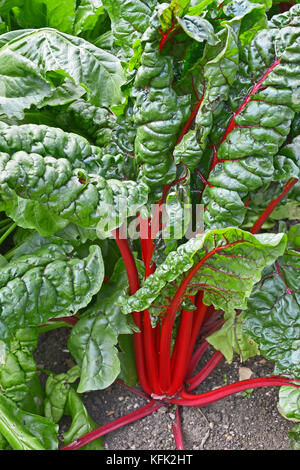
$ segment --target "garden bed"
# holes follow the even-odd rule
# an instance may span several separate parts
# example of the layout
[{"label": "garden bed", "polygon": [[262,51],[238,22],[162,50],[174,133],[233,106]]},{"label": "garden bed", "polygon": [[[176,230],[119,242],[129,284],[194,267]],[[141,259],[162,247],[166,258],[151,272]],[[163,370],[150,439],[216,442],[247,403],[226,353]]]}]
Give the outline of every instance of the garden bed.
[{"label": "garden bed", "polygon": [[[281,416],[277,409],[278,391],[274,388],[254,390],[251,394],[240,393],[202,408],[181,408],[182,429],[186,450],[291,450],[288,433],[294,424]],[[175,411],[171,408],[163,407],[149,416],[110,433],[103,437],[103,446],[105,450],[176,450],[172,428],[175,418]],[[144,405],[145,400],[137,396],[116,382],[107,389],[83,394],[82,398],[91,416],[99,426],[125,415]],[[38,366],[48,369],[58,374],[66,371],[74,365],[73,357],[67,352],[66,343],[69,331],[67,327],[42,334],[40,338],[39,345],[35,355]],[[200,393],[238,380],[240,367],[248,367],[253,373],[253,378],[272,374],[274,364],[260,356],[247,359],[242,365],[238,359],[230,365],[223,362],[196,391]],[[67,417],[62,421],[61,432],[67,431],[70,421]]]}]

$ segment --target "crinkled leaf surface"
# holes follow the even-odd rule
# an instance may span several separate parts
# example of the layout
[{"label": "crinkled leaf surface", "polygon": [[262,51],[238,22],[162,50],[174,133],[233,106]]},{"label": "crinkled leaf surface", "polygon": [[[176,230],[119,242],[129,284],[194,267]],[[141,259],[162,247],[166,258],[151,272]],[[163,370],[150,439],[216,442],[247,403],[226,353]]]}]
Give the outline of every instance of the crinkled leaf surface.
[{"label": "crinkled leaf surface", "polygon": [[12,339],[6,344],[1,341],[0,352],[0,383],[1,393],[15,402],[22,409],[31,413],[42,414],[43,392],[39,378],[37,374],[37,367],[33,356],[33,352],[37,345],[38,335],[37,327],[26,327],[28,328],[18,329]]},{"label": "crinkled leaf surface", "polygon": [[246,334],[258,343],[261,353],[268,359],[274,361],[277,373],[291,373],[300,378],[300,318],[299,314],[300,306],[299,283],[300,253],[290,250],[277,260],[273,266],[266,268],[262,275],[262,280],[255,286],[251,295],[248,301],[248,308],[245,313],[245,322],[244,326]]},{"label": "crinkled leaf surface", "polygon": [[133,55],[132,47],[134,42],[139,39],[149,26],[151,16],[156,4],[156,0],[150,0],[146,2],[143,0],[130,1],[132,0],[101,0],[111,19],[112,32],[114,39],[114,45],[118,47],[119,50],[118,55],[122,58],[127,59]]},{"label": "crinkled leaf surface", "polygon": [[141,64],[136,75],[132,94],[135,98],[133,113],[134,121],[137,127],[137,135],[135,141],[135,154],[138,162],[141,166],[142,178],[151,188],[156,189],[158,195],[153,197],[158,198],[162,190],[162,185],[174,181],[176,170],[172,155],[179,131],[187,119],[190,106],[189,96],[178,97],[172,88],[173,72],[172,57],[160,55],[159,45],[161,38],[159,31],[159,17],[157,9],[152,16],[150,25],[147,29],[142,38],[144,49],[141,59]]},{"label": "crinkled leaf surface", "polygon": [[97,293],[101,287],[104,276],[103,262],[100,248],[96,246],[90,247],[88,255],[81,260],[72,253],[72,247],[62,242],[59,246],[57,243],[50,243],[32,253],[21,256],[0,269],[0,332],[1,338],[9,337],[16,330],[21,327],[44,324],[49,318],[72,315],[89,303],[93,295]]},{"label": "crinkled leaf surface", "polygon": [[120,226],[127,217],[136,215],[137,210],[147,202],[148,194],[148,187],[142,182],[138,184],[132,181],[121,181],[113,179],[107,180],[103,177],[88,173],[82,168],[74,168],[71,162],[65,158],[44,157],[36,153],[30,153],[19,151],[12,155],[0,153],[0,203],[7,212],[12,207],[16,195],[21,199],[37,201],[41,205],[53,216],[75,223],[84,227],[97,228],[99,235],[108,236],[110,231]]},{"label": "crinkled leaf surface", "polygon": [[223,112],[215,121],[211,136],[212,143],[215,151],[213,164],[203,196],[203,200],[206,205],[205,219],[206,225],[216,227],[242,224],[246,211],[245,204],[248,193],[257,189],[272,180],[274,173],[273,159],[287,138],[296,111],[299,111],[299,104],[295,92],[298,86],[300,66],[299,21],[299,5],[296,5],[287,12],[270,21],[267,29],[258,32],[252,42],[243,52],[234,86],[230,90],[227,114]]},{"label": "crinkled leaf surface", "polygon": [[[74,366],[68,372],[55,375],[53,374],[48,377],[45,390],[46,394],[45,405],[45,416],[54,423],[58,423],[64,415],[70,415],[72,419],[71,425],[68,431],[64,433],[64,437],[65,445],[75,440],[98,426],[94,423],[82,402],[81,397],[75,392],[73,384],[80,378],[80,370],[78,366]],[[102,449],[101,443],[102,439],[97,439],[82,448],[85,450],[98,450]]]},{"label": "crinkled leaf surface", "polygon": [[[190,240],[168,255],[164,263],[158,266],[154,274],[148,277],[136,294],[130,297],[124,307],[125,312],[139,311],[149,308],[159,296],[163,297],[165,288],[166,297],[172,296],[184,280],[189,279],[186,294],[192,295],[200,290],[204,291],[203,302],[207,305],[213,304],[215,308],[230,311],[236,308],[245,308],[247,298],[250,294],[254,285],[260,278],[262,269],[273,262],[284,250],[286,243],[286,236],[282,234],[264,234],[255,236],[247,232],[232,228],[227,228],[213,231],[209,231]],[[159,299],[163,305],[163,298]]]},{"label": "crinkled leaf surface", "polygon": [[14,31],[1,36],[0,60],[1,86],[0,113],[10,117],[22,118],[24,110],[32,105],[41,106],[44,100],[52,95],[55,79],[63,82],[65,78],[70,78],[79,86],[83,87],[87,91],[90,103],[97,106],[111,106],[115,104],[119,104],[122,99],[120,86],[125,81],[121,65],[118,59],[110,53],[100,49],[81,38],[69,35],[50,28],[32,30]]}]

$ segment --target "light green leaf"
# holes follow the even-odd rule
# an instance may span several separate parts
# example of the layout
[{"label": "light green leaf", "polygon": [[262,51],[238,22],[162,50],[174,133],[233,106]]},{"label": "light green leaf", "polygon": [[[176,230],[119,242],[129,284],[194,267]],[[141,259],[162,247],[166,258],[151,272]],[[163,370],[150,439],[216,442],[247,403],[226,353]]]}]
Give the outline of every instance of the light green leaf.
[{"label": "light green leaf", "polygon": [[259,349],[257,345],[253,340],[246,336],[243,330],[243,319],[242,315],[237,315],[233,311],[229,315],[225,315],[225,324],[217,331],[205,339],[217,350],[222,352],[228,363],[232,362],[235,352],[239,355],[242,362],[253,356],[259,355]]},{"label": "light green leaf", "polygon": [[282,415],[289,419],[293,421],[300,421],[300,390],[297,388],[285,386],[280,387],[279,396],[279,401],[278,406],[280,411]]},{"label": "light green leaf", "polygon": [[83,32],[91,30],[95,27],[98,20],[100,16],[104,14],[104,9],[102,0],[81,0],[76,12],[74,27],[74,35],[78,35]]},{"label": "light green leaf", "polygon": [[76,0],[24,0],[22,1],[18,1],[17,9],[14,9],[14,14],[21,28],[34,28],[49,27],[54,28],[62,32],[72,34],[75,15]]},{"label": "light green leaf", "polygon": [[[54,29],[48,28],[32,30],[14,31],[1,36],[2,46],[0,50],[1,95],[0,100],[0,114],[4,114],[9,117],[15,117],[22,119],[24,111],[33,105],[41,107],[46,98],[52,97],[54,86],[61,85],[66,78],[72,79],[77,86],[81,86],[86,90],[90,103],[96,106],[112,106],[120,103],[122,99],[121,86],[124,81],[124,77],[121,65],[118,59],[108,52],[100,49],[81,38],[62,33]],[[99,84],[95,88],[95,83]]]},{"label": "light green leaf", "polygon": [[41,416],[25,412],[16,406],[15,402],[12,401],[0,394],[0,432],[9,443],[14,450],[57,450],[58,446],[58,426],[48,419]]},{"label": "light green leaf", "polygon": [[[66,413],[72,417],[72,423],[68,431],[64,433],[64,440],[65,446],[72,442],[81,437],[85,434],[97,428],[98,426],[91,418],[77,393],[72,389],[69,390],[66,406]],[[83,450],[103,450],[102,443],[102,437],[94,440],[81,448]]]},{"label": "light green leaf", "polygon": [[66,403],[67,405],[68,395],[72,384],[79,379],[80,375],[80,370],[78,366],[75,366],[68,371],[68,372],[55,375],[55,374],[50,375],[47,380],[45,387],[45,393],[46,395],[44,403],[44,412],[46,417],[51,420],[55,423],[59,423],[59,422],[65,413]]},{"label": "light green leaf", "polygon": [[43,392],[39,378],[38,379],[36,364],[33,356],[33,352],[37,345],[38,335],[37,328],[31,327],[17,330],[13,338],[6,345],[1,341],[2,346],[0,356],[0,387],[3,394],[8,398],[14,401],[22,410],[37,414],[41,414],[42,410]]},{"label": "light green leaf", "polygon": [[160,21],[162,30],[165,34],[173,25],[176,17],[182,17],[187,11],[191,0],[171,0],[169,5],[165,2],[159,7],[160,13]]}]

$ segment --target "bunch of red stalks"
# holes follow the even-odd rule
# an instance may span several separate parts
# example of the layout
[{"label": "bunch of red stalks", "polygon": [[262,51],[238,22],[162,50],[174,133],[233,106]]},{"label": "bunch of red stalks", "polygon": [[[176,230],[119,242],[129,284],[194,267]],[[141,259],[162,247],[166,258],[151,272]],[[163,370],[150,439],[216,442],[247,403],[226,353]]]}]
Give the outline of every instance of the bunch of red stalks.
[{"label": "bunch of red stalks", "polygon": [[[239,392],[259,387],[288,385],[300,387],[296,382],[285,377],[275,376],[245,380],[200,394],[190,393],[206,379],[225,357],[218,350],[198,373],[194,372],[200,360],[210,345],[205,338],[221,327],[223,323],[219,313],[212,306],[208,307],[202,302],[203,290],[189,299],[194,303],[195,310],[181,310],[180,323],[173,349],[171,344],[175,317],[180,308],[188,286],[197,272],[205,262],[218,251],[228,248],[230,244],[213,249],[187,273],[173,298],[165,308],[165,313],[153,329],[149,311],[136,312],[132,314],[139,331],[133,334],[136,365],[139,381],[143,391],[123,384],[132,391],[148,400],[147,404],[134,412],[98,428],[66,446],[62,450],[75,450],[108,433],[151,414],[163,406],[176,406],[176,423],[173,428],[177,450],[184,450],[180,419],[180,406],[191,406],[202,407]],[[177,182],[165,187],[162,198],[157,205],[152,218],[145,220],[140,217],[140,239],[142,258],[145,268],[145,279],[155,272],[156,267],[152,260],[155,247],[153,227],[161,227],[160,221],[161,213],[160,209],[170,188]],[[114,237],[126,267],[128,278],[130,295],[134,295],[140,287],[140,279],[129,241],[120,235],[120,229],[114,231]],[[270,203],[253,226],[251,233],[256,234],[276,207],[299,180],[293,178],[286,183],[280,195]],[[254,86],[238,110],[233,115],[221,143],[225,140],[230,132],[236,127],[235,118],[247,106],[252,96],[263,86],[266,79],[275,67],[281,63],[278,58]],[[204,97],[197,97],[197,102],[176,143],[179,143],[192,124]],[[210,171],[221,161],[214,146]],[[161,49],[173,30],[172,29],[162,36]],[[204,187],[211,184],[197,171],[203,183]],[[77,319],[73,317],[72,321],[73,325]],[[248,200],[245,207],[252,203]]]},{"label": "bunch of red stalks", "polygon": [[[180,324],[173,349],[171,343],[175,317],[180,308],[187,287],[196,273],[201,267],[203,263],[217,252],[229,246],[225,245],[215,248],[199,261],[185,276],[175,295],[166,308],[164,316],[158,322],[156,326],[152,327],[149,311],[136,312],[132,314],[139,331],[134,332],[133,336],[137,373],[142,390],[128,386],[118,380],[123,385],[148,401],[146,405],[137,410],[86,434],[77,440],[64,447],[63,450],[76,450],[97,438],[151,414],[163,406],[176,406],[176,422],[173,426],[174,437],[178,451],[184,449],[180,418],[180,406],[191,406],[202,407],[239,392],[259,387],[288,385],[300,387],[297,381],[285,377],[275,376],[245,380],[221,387],[205,393],[195,394],[190,393],[207,378],[224,358],[223,354],[217,350],[199,372],[194,372],[200,360],[209,347],[206,337],[221,327],[224,321],[220,317],[220,312],[214,310],[213,306],[207,306],[202,302],[203,296],[203,291],[190,298],[195,306],[195,310],[181,310]],[[159,209],[151,219],[145,220],[140,217],[140,238],[142,257],[145,267],[145,279],[155,271],[155,265],[152,261],[152,256],[155,248],[151,225],[159,215]],[[128,240],[121,237],[119,228],[113,233],[126,267],[128,278],[130,295],[134,295],[140,287],[140,281],[135,261]],[[298,180],[294,179],[286,183],[282,192],[276,199],[272,201],[257,221],[250,232],[257,233],[273,210]]]}]

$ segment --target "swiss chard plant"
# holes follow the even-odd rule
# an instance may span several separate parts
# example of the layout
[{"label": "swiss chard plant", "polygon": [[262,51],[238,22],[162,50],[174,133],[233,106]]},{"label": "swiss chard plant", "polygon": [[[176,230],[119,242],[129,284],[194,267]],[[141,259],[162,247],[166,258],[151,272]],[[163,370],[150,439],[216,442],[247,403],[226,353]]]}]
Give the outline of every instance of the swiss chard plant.
[{"label": "swiss chard plant", "polygon": [[[300,105],[300,2],[282,3],[267,0],[173,0],[165,3],[157,0],[0,0],[0,441],[0,448],[35,450],[64,449],[102,449],[101,436],[152,413],[162,406],[177,406],[174,434],[177,449],[184,449],[178,409],[182,406],[205,406],[237,392],[264,386],[279,387],[279,411],[288,418],[300,420],[300,300],[299,293],[300,245],[299,218]],[[99,428],[89,415],[80,394],[107,388],[116,380],[148,400],[147,405]],[[193,392],[221,362],[239,356],[242,361],[259,354],[274,362],[274,375],[245,380],[199,394]],[[69,328],[68,348],[77,365],[59,376],[50,371],[44,387],[34,357],[40,333],[64,326]],[[65,414],[72,418],[62,446],[58,442],[59,422]],[[292,448],[300,447],[299,423],[290,432]],[[204,367],[196,368],[209,347],[215,351]]]}]

